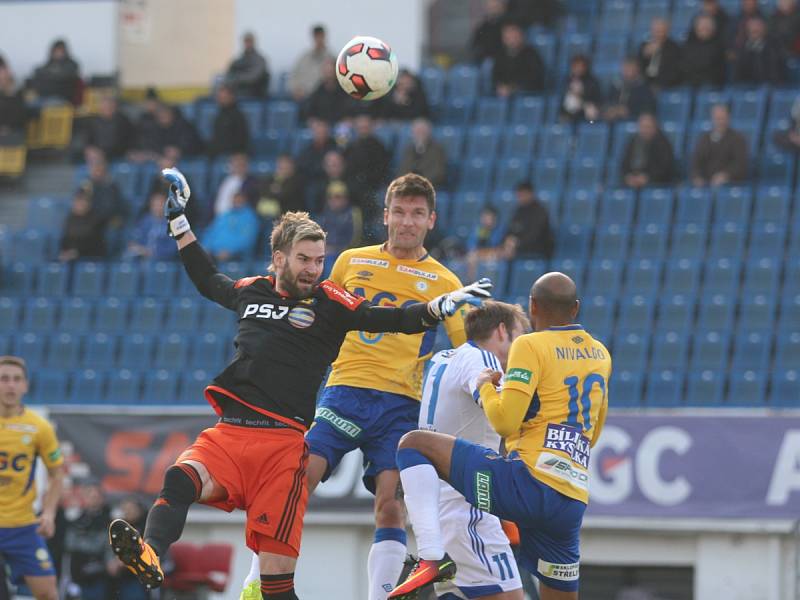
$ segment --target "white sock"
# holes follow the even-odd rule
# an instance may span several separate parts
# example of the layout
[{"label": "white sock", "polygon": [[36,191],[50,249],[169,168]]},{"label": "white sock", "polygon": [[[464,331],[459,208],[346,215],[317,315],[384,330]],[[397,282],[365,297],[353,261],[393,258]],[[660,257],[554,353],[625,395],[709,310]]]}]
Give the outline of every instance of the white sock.
[{"label": "white sock", "polygon": [[444,557],[444,549],[439,518],[440,481],[437,473],[432,464],[417,464],[400,470],[400,476],[404,492],[406,506],[416,539],[419,557],[426,560],[438,560]]},{"label": "white sock", "polygon": [[260,566],[259,557],[257,554],[253,554],[250,570],[246,577],[242,587],[247,587],[250,583],[256,580],[260,582]]},{"label": "white sock", "polygon": [[368,556],[368,562],[369,600],[386,600],[388,595],[396,585],[401,574],[406,554],[406,545],[396,540],[387,539],[380,541],[376,541],[372,546]]}]

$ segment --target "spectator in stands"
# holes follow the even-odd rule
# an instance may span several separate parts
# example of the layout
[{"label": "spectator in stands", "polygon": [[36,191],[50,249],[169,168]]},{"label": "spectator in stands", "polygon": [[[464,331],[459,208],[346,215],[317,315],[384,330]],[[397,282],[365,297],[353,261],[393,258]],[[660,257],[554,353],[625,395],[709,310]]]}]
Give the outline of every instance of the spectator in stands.
[{"label": "spectator in stands", "polygon": [[432,137],[432,125],[427,119],[417,119],[412,123],[411,132],[411,139],[403,151],[396,175],[400,175],[412,172],[426,177],[437,187],[446,184],[447,157],[443,146]]},{"label": "spectator in stands", "polygon": [[121,158],[127,153],[134,138],[134,130],[133,125],[126,115],[120,110],[116,98],[107,95],[101,100],[98,114],[89,121],[87,128],[87,146],[101,150],[108,159],[113,160]]},{"label": "spectator in stands", "polygon": [[471,53],[475,62],[480,64],[487,59],[494,60],[501,52],[503,47],[502,36],[502,27],[505,21],[506,0],[485,0],[484,4],[485,12],[485,17],[474,30],[470,42]]},{"label": "spectator in stands", "polygon": [[578,122],[586,120],[591,121],[598,119],[603,98],[600,84],[591,71],[591,64],[589,58],[581,53],[572,57],[570,65],[570,72],[560,104],[560,113],[562,118],[574,122]]},{"label": "spectator in stands", "polygon": [[303,179],[297,171],[294,159],[289,155],[280,155],[277,159],[275,172],[266,178],[262,184],[258,202],[256,206],[256,211],[262,219],[273,219],[287,211],[306,211],[305,192]]},{"label": "spectator in stands", "polygon": [[32,87],[40,97],[48,98],[53,97],[62,99],[77,104],[80,87],[80,77],[78,64],[70,55],[65,41],[60,39],[54,42],[50,49],[47,62],[35,70],[32,79]]},{"label": "spectator in stands", "polygon": [[[109,597],[119,600],[147,600],[151,597],[149,592],[143,588],[134,575],[114,556],[107,564],[107,569],[112,579],[113,592]],[[119,516],[132,525],[139,531],[144,531],[146,515],[146,508],[136,497],[129,497],[122,500],[114,512],[119,514]],[[170,570],[164,564],[171,562],[168,553],[167,557],[161,557],[161,564],[166,573]],[[173,241],[173,254],[175,253]]]},{"label": "spectator in stands", "polygon": [[758,18],[765,19],[758,4],[758,0],[741,0],[740,13],[734,17],[729,26],[727,44],[729,52],[729,57],[732,61],[738,52],[744,45],[748,36],[747,27],[748,21],[753,18]]},{"label": "spectator in stands", "polygon": [[326,43],[326,33],[324,27],[317,25],[312,28],[313,45],[311,49],[301,55],[296,62],[289,76],[288,83],[289,90],[295,101],[302,101],[317,88],[321,78],[323,65],[327,62],[334,61],[335,57],[328,49]]},{"label": "spectator in stands", "polygon": [[346,94],[342,92],[335,74],[335,64],[333,59],[324,62],[321,67],[320,81],[307,100],[305,106],[305,117],[325,120],[332,125],[348,116],[354,101]]},{"label": "spectator in stands", "polygon": [[748,150],[746,138],[740,133],[730,128],[730,114],[727,105],[720,104],[712,107],[711,114],[713,129],[699,138],[693,153],[691,167],[692,181],[695,186],[701,186],[710,185],[715,186],[744,181],[748,175]]},{"label": "spectator in stands", "polygon": [[319,223],[327,234],[326,239],[326,254],[331,257],[336,256],[346,249],[358,245],[363,233],[362,217],[359,208],[351,205],[346,184],[340,181],[334,181],[329,184],[326,191],[325,207],[319,219]]},{"label": "spectator in stands", "polygon": [[623,156],[621,171],[625,185],[632,188],[639,188],[651,185],[665,185],[673,181],[675,160],[672,146],[668,138],[659,127],[656,117],[652,114],[644,113],[638,118],[638,132],[630,137]]},{"label": "spectator in stands", "polygon": [[341,152],[337,150],[331,150],[325,154],[322,165],[323,169],[323,177],[315,183],[307,186],[307,197],[306,204],[312,213],[319,214],[324,208],[327,189],[332,182],[342,182],[347,186],[348,196],[352,204],[361,208],[368,196],[365,186],[359,184],[356,180],[349,176],[346,160]]},{"label": "spectator in stands", "polygon": [[[354,120],[354,128],[356,136],[348,145],[345,150],[344,155],[347,165],[349,178],[355,181],[357,186],[370,192],[376,191],[388,178],[391,155],[379,138],[374,134],[373,119],[367,114],[360,114]],[[360,204],[356,198],[350,198],[354,203]]]},{"label": "spectator in stands", "polygon": [[80,587],[80,600],[107,600],[110,596],[110,578],[106,566],[109,559],[107,526],[111,518],[111,512],[99,482],[92,480],[81,483],[79,493],[82,499],[80,514],[73,520],[67,522],[67,529],[65,533],[65,551],[69,556],[71,580]]},{"label": "spectator in stands", "polygon": [[800,154],[800,97],[799,95],[793,104],[791,111],[791,125],[789,129],[782,131],[775,132],[773,138],[774,143],[781,148],[789,152]]},{"label": "spectator in stands", "polygon": [[534,47],[526,43],[523,29],[518,23],[508,22],[503,25],[502,32],[503,48],[496,58],[492,70],[492,80],[494,88],[498,96],[505,97],[517,92],[538,92],[544,90],[545,67],[540,55]]},{"label": "spectator in stands", "polygon": [[22,143],[27,121],[27,113],[22,91],[16,85],[10,69],[6,66],[0,66],[0,139]]},{"label": "spectator in stands", "polygon": [[308,123],[312,134],[312,141],[302,149],[297,158],[297,164],[299,172],[305,180],[307,185],[314,185],[325,177],[322,166],[323,158],[330,151],[338,148],[330,133],[330,126],[326,121],[311,118]]},{"label": "spectator in stands", "polygon": [[506,15],[508,19],[519,23],[525,28],[535,25],[541,25],[546,27],[550,27],[554,25],[558,17],[562,14],[564,6],[563,0],[507,0],[507,4]]},{"label": "spectator in stands", "polygon": [[211,223],[205,233],[203,244],[207,251],[218,260],[240,260],[249,257],[254,250],[261,224],[255,211],[248,202],[246,195],[242,192],[237,192],[233,197],[232,205],[229,210],[217,215]]},{"label": "spectator in stands", "polygon": [[229,172],[222,180],[219,186],[213,209],[214,215],[220,215],[229,211],[233,205],[234,197],[239,193],[243,194],[251,206],[256,206],[259,196],[259,182],[249,171],[249,160],[247,155],[243,153],[236,153],[231,156],[228,164]]},{"label": "spectator in stands", "polygon": [[649,39],[641,44],[639,51],[639,59],[642,72],[648,82],[659,88],[669,88],[680,84],[682,77],[682,55],[680,46],[670,38],[670,24],[668,20],[661,18],[657,18],[652,20]]},{"label": "spectator in stands", "polygon": [[160,104],[157,92],[154,88],[147,88],[141,111],[135,123],[135,135],[134,148],[129,157],[133,160],[140,161],[151,160],[161,153],[163,149],[160,145],[160,134],[157,116]]},{"label": "spectator in stands", "polygon": [[482,260],[491,260],[504,257],[503,240],[505,233],[500,223],[497,209],[492,204],[487,204],[481,210],[477,224],[467,240],[466,244],[467,258],[467,279],[471,280],[477,277],[478,262]]},{"label": "spectator in stands", "polygon": [[399,73],[396,83],[390,94],[378,100],[378,115],[385,119],[407,121],[417,118],[428,117],[429,109],[425,92],[417,77],[407,70],[402,68]]},{"label": "spectator in stands", "polygon": [[796,0],[778,0],[775,10],[770,17],[768,24],[769,37],[779,43],[783,52],[787,55],[796,55],[800,54],[800,9]]},{"label": "spectator in stands", "polygon": [[755,17],[748,20],[746,24],[746,38],[742,47],[737,51],[734,66],[734,80],[739,83],[752,84],[780,84],[786,79],[786,68],[784,52],[778,43],[767,36],[767,25],[763,19]]},{"label": "spectator in stands", "polygon": [[714,19],[710,15],[701,14],[694,20],[692,32],[683,47],[683,63],[685,83],[694,87],[708,86],[719,87],[725,84],[726,68],[725,50],[722,40],[716,33]]},{"label": "spectator in stands", "polygon": [[[719,0],[703,0],[699,14],[695,16],[695,20],[701,16],[709,16],[714,22],[714,37],[724,48],[727,41],[727,35],[729,23],[729,17],[727,13],[721,5]],[[695,36],[695,29],[693,23],[687,38],[691,41]]]},{"label": "spectator in stands", "polygon": [[237,96],[262,98],[268,95],[270,76],[266,59],[256,48],[255,35],[251,32],[247,32],[242,36],[243,48],[242,54],[231,63],[225,77],[225,83],[230,86],[233,91]]},{"label": "spectator in stands", "polygon": [[202,152],[202,142],[194,126],[187,120],[183,116],[178,108],[165,104],[159,104],[156,109],[157,133],[156,154],[161,154],[166,147],[171,146],[177,147],[183,156],[196,156]]},{"label": "spectator in stands", "polygon": [[174,241],[168,235],[164,226],[164,206],[167,199],[166,191],[158,190],[149,196],[149,211],[140,217],[133,228],[124,257],[132,259],[138,258],[162,261],[175,259],[176,257]]},{"label": "spectator in stands", "polygon": [[212,138],[209,143],[209,153],[213,156],[227,155],[238,153],[247,153],[249,145],[249,129],[247,119],[238,107],[232,87],[226,84],[222,84],[217,88],[216,97],[218,111],[213,120]]},{"label": "spectator in stands", "polygon": [[609,99],[609,103],[605,111],[605,118],[609,120],[619,120],[636,119],[644,112],[656,112],[657,102],[655,96],[648,85],[641,76],[638,59],[634,57],[628,57],[623,62],[621,72],[621,80],[613,85]]},{"label": "spectator in stands", "polygon": [[98,153],[94,154],[90,152],[88,161],[89,179],[82,184],[89,192],[93,212],[101,218],[106,228],[111,229],[117,229],[121,228],[127,215],[127,207],[119,188],[109,174],[107,162],[102,154]]},{"label": "spectator in stands", "polygon": [[537,199],[531,184],[527,182],[521,182],[516,188],[517,206],[512,215],[503,242],[502,256],[508,260],[520,257],[536,257],[551,258],[554,246],[554,237],[550,226],[549,215],[546,207]]},{"label": "spectator in stands", "polygon": [[82,258],[105,258],[106,252],[103,223],[103,218],[92,210],[91,197],[89,190],[83,186],[75,192],[70,210],[64,224],[60,242],[59,261],[70,261]]}]

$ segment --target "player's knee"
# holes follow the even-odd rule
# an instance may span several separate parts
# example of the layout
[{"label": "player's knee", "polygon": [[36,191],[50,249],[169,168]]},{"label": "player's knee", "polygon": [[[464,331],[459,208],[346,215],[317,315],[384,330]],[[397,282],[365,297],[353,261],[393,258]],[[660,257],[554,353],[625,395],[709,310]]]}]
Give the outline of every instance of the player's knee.
[{"label": "player's knee", "polygon": [[164,484],[159,496],[171,504],[182,504],[186,505],[191,504],[199,498],[202,490],[202,485],[199,474],[191,465],[183,464],[176,464],[167,469],[164,479]]},{"label": "player's knee", "polygon": [[403,503],[399,498],[393,496],[391,497],[376,497],[375,504],[375,521],[378,528],[388,527],[401,528],[405,527],[405,511]]},{"label": "player's knee", "polygon": [[424,444],[424,442],[427,432],[419,430],[414,430],[406,433],[402,436],[398,444],[398,449],[420,449]]}]

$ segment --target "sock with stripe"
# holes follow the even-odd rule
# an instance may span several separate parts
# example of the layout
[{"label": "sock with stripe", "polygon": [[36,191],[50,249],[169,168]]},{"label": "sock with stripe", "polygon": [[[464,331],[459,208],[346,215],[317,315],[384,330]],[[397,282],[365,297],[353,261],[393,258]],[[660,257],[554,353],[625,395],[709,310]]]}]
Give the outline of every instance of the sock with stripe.
[{"label": "sock with stripe", "polygon": [[143,536],[145,540],[159,556],[164,556],[169,546],[180,538],[186,521],[189,506],[199,498],[202,489],[202,485],[198,472],[188,464],[177,464],[169,468],[165,474],[163,487],[159,496],[148,515]]},{"label": "sock with stripe", "polygon": [[444,551],[439,516],[440,481],[437,473],[431,462],[416,449],[402,448],[397,451],[397,463],[400,470],[400,477],[404,492],[405,502],[417,543],[419,558],[427,560],[438,560],[444,557]]},{"label": "sock with stripe", "polygon": [[286,574],[266,575],[261,574],[261,590],[263,600],[298,600],[294,590],[294,573],[284,573]]},{"label": "sock with stripe", "polygon": [[396,585],[401,573],[406,554],[406,533],[404,529],[396,528],[376,528],[374,541],[368,556],[368,600],[386,600],[387,596]]}]

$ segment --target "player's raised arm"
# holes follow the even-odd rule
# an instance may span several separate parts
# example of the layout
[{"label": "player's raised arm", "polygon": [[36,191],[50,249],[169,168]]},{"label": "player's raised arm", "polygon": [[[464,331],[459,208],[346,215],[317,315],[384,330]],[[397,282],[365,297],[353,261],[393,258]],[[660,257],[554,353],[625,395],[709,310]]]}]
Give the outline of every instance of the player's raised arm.
[{"label": "player's raised arm", "polygon": [[168,225],[168,234],[176,240],[181,258],[188,275],[200,293],[205,297],[231,310],[236,310],[235,300],[236,296],[235,282],[224,274],[219,272],[210,256],[204,250],[193,233],[185,213],[185,208],[191,193],[187,181],[178,169],[163,169],[162,174],[170,185],[168,200],[165,205],[165,215]]}]

